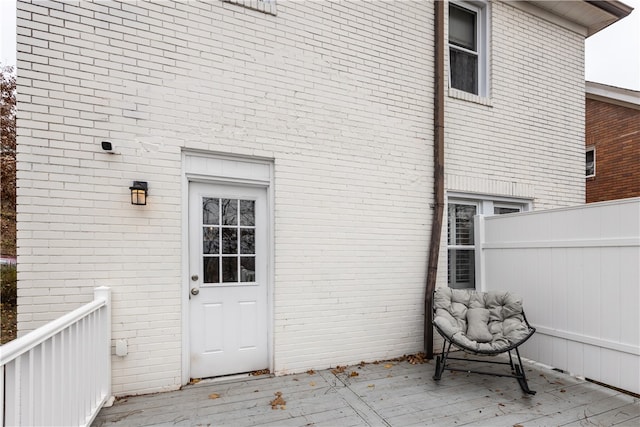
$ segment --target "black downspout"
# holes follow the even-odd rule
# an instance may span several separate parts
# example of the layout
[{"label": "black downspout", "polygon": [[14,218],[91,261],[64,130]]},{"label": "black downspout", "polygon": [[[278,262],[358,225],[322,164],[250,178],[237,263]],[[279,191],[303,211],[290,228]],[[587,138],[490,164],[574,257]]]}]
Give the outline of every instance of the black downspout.
[{"label": "black downspout", "polygon": [[425,301],[424,308],[425,312],[424,329],[424,343],[426,358],[433,359],[433,315],[432,311],[433,295],[436,284],[444,206],[444,74],[444,37],[445,1],[435,0],[435,87],[434,110],[434,191],[435,205],[429,249]]}]

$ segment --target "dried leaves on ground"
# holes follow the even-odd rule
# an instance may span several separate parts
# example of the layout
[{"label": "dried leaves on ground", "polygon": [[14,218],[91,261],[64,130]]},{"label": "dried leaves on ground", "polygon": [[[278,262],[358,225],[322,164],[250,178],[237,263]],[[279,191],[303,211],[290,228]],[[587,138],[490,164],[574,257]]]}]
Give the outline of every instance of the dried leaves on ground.
[{"label": "dried leaves on ground", "polygon": [[279,391],[275,393],[276,398],[271,401],[270,404],[273,410],[274,409],[282,409],[282,410],[286,409],[286,402],[282,397],[282,393]]},{"label": "dried leaves on ground", "polygon": [[[389,369],[393,367],[395,362],[401,362],[406,361],[412,365],[428,363],[425,353],[421,352],[409,355],[405,355],[395,358],[387,360],[381,361],[375,361],[370,363],[377,364],[386,362],[383,368]],[[330,371],[335,375],[345,373],[347,367],[338,365],[338,366]],[[361,361],[358,366],[358,370],[359,369],[366,366],[367,362]],[[358,376],[358,372],[353,371],[348,374],[352,377]],[[309,373],[314,371],[308,371]]]},{"label": "dried leaves on ground", "polygon": [[331,372],[335,375],[339,374],[340,373],[344,373],[346,369],[346,366],[342,366],[338,365],[336,368],[331,370]]}]

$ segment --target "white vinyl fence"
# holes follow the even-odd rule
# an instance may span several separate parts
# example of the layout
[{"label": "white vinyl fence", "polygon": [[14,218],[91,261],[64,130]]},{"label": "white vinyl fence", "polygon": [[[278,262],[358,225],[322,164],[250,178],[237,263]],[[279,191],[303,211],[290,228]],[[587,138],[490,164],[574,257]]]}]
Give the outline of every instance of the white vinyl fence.
[{"label": "white vinyl fence", "polygon": [[0,347],[0,360],[2,368],[0,388],[2,403],[0,418],[3,426],[88,426],[111,395],[111,357],[110,353],[111,323],[110,288],[100,287],[95,289],[93,301],[30,333]]},{"label": "white vinyl fence", "polygon": [[476,255],[481,290],[504,289],[522,295],[528,320],[537,328],[537,333],[523,347],[523,354],[528,358],[568,372],[636,393],[640,392],[640,197],[560,209],[476,218],[476,238],[480,248]]}]

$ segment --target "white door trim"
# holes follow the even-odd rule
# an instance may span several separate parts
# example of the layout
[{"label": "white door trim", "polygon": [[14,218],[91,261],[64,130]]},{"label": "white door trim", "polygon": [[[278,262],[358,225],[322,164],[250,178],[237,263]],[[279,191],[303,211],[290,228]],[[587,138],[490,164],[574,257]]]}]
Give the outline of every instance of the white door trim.
[{"label": "white door trim", "polygon": [[189,302],[189,226],[188,222],[189,196],[189,182],[245,185],[266,188],[267,194],[267,229],[268,247],[267,272],[268,280],[267,285],[268,345],[269,369],[273,372],[274,368],[273,333],[273,287],[275,274],[274,269],[274,188],[273,184],[274,170],[274,164],[272,159],[238,156],[216,153],[182,150],[182,196],[181,204],[182,226],[182,281],[181,286],[182,316],[182,343],[181,384],[187,384],[190,380],[190,348],[189,333],[190,329]]}]

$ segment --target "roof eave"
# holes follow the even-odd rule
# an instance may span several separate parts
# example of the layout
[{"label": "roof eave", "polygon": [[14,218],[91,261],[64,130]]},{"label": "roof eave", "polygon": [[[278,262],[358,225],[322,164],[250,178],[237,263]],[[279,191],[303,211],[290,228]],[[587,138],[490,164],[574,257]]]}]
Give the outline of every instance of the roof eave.
[{"label": "roof eave", "polygon": [[587,37],[596,33],[629,15],[634,9],[620,1],[614,0],[597,0],[565,1],[534,0],[527,2],[570,23],[585,29],[581,32]]}]

